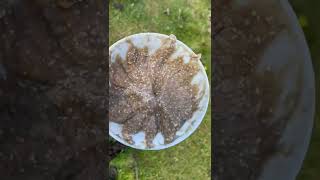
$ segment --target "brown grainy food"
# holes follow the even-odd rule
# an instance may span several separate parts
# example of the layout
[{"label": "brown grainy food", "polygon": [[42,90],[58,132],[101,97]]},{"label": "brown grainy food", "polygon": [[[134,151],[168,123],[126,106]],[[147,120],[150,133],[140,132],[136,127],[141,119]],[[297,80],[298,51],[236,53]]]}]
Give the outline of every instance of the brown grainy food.
[{"label": "brown grainy food", "polygon": [[172,45],[175,43],[175,39],[167,38],[162,47],[149,57],[147,49],[139,49],[129,42],[130,46],[126,58],[125,62],[118,56],[115,62],[110,64],[110,84],[109,88],[110,96],[109,105],[110,109],[109,114],[110,120],[124,125],[122,132],[124,139],[132,144],[132,135],[140,131],[145,131],[147,146],[152,147],[152,142],[156,134],[161,131],[165,138],[165,143],[169,143],[173,141],[176,133],[187,119],[190,119],[197,108],[199,99],[196,97],[198,93],[198,89],[196,85],[191,85],[192,78],[199,72],[198,57],[191,58],[188,64],[184,63],[182,57],[175,59],[170,59],[176,48]]},{"label": "brown grainy food", "polygon": [[264,163],[277,151],[277,145],[281,132],[286,124],[286,119],[269,122],[265,120],[273,116],[274,105],[280,93],[277,79],[273,73],[268,69],[262,74],[257,74],[255,71],[256,66],[259,62],[259,58],[265,48],[275,37],[280,32],[285,28],[283,17],[279,14],[280,10],[268,3],[257,4],[252,1],[250,5],[245,7],[237,8],[233,5],[234,1],[226,0],[228,1],[213,1],[213,34],[214,38],[213,49],[214,56],[213,65],[213,122],[214,130],[213,134],[214,150],[214,158],[213,172],[215,180],[231,180],[235,179],[244,180],[256,180],[260,174]]},{"label": "brown grainy food", "polygon": [[0,0],[0,12],[6,12],[0,18],[0,170],[0,179],[7,180],[18,180],[22,179],[43,180],[48,179],[71,180],[107,179],[106,160],[107,155],[106,130],[107,121],[106,112],[107,107],[106,74],[107,54],[103,54],[103,49],[108,46],[104,40],[108,37],[106,20],[107,16],[107,2],[103,0],[83,1],[65,0],[64,2],[74,2],[62,8],[58,1],[24,1]]}]

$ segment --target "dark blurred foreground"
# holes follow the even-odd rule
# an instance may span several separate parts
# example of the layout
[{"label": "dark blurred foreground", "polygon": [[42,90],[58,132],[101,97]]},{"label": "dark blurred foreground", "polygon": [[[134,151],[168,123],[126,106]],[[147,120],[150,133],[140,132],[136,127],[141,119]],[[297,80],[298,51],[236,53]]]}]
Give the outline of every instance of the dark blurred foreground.
[{"label": "dark blurred foreground", "polygon": [[107,55],[106,50],[107,44],[107,2],[103,0],[80,1],[72,0],[40,1],[5,0],[0,2],[0,113],[0,180],[49,180],[53,179],[62,180],[99,180],[106,179],[106,138],[105,134],[106,122],[106,91],[105,87],[106,77],[105,71]]}]

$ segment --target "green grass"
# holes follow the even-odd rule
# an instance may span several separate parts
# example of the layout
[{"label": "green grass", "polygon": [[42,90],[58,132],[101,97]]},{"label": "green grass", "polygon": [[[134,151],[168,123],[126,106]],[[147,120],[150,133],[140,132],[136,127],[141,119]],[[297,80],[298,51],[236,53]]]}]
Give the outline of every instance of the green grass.
[{"label": "green grass", "polygon": [[316,102],[317,100],[315,123],[311,140],[311,143],[302,169],[297,180],[316,180],[320,179],[320,125],[319,127],[320,119],[320,106],[319,102],[320,92],[320,50],[320,26],[319,21],[320,13],[319,9],[320,5],[320,0],[307,0],[309,1],[301,0],[291,0],[292,3],[295,10],[298,15],[301,24],[305,33],[308,42],[312,57],[316,80]]},{"label": "green grass", "polygon": [[[194,53],[202,53],[202,61],[206,68],[208,75],[211,71],[211,48],[210,25],[209,17],[210,13],[210,0],[165,0],[161,1],[145,0],[121,0],[119,1],[111,1],[109,7],[109,45],[126,36],[143,32],[155,32],[165,34],[174,34],[180,40],[193,49]],[[117,167],[119,174],[118,179],[125,180],[137,179],[144,180],[154,180],[163,179],[168,180],[199,179],[203,180],[210,179],[211,173],[211,112],[209,111],[199,128],[187,139],[181,143],[165,150],[157,151],[142,151],[129,149],[121,154],[111,161],[111,165]],[[123,6],[122,10],[117,9],[115,4],[120,2]]]},{"label": "green grass", "polygon": [[109,7],[109,45],[126,36],[137,33],[146,32],[155,32],[165,34],[172,34],[176,35],[178,39],[182,41],[190,47],[197,53],[201,53],[203,62],[206,67],[208,72],[210,71],[211,47],[211,38],[209,30],[210,26],[209,16],[210,14],[210,1],[198,0],[164,0],[159,3],[161,1],[143,0],[128,0],[124,1],[117,1],[124,5],[124,9],[121,11],[114,8],[114,1],[111,1]]},{"label": "green grass", "polygon": [[[109,45],[128,35],[143,32],[156,32],[166,34],[175,34],[177,38],[185,43],[189,46],[197,53],[202,53],[203,57],[203,62],[207,68],[207,73],[211,72],[210,32],[208,32],[209,24],[208,20],[210,1],[198,0],[165,0],[161,1],[143,0],[116,1],[124,5],[124,9],[121,11],[113,7],[114,1],[110,2],[109,10],[110,22],[109,26],[110,34]],[[209,179],[211,166],[210,165],[211,158],[210,154],[211,150],[210,146],[211,142],[210,135],[211,124],[210,120],[211,114],[208,112],[203,122],[198,130],[188,139],[174,147],[157,152],[147,152],[130,149],[122,153],[110,163],[118,168],[119,174],[118,178],[122,180],[143,179]],[[320,5],[320,0],[292,0],[295,9],[299,17],[300,22],[304,29],[312,55],[317,85],[317,110],[314,129],[309,150],[302,169],[297,180],[318,180],[320,176],[320,125],[320,109],[319,102],[320,92],[319,88],[320,82],[320,24],[318,23],[320,15],[318,8]],[[170,12],[166,14],[163,12]]]},{"label": "green grass", "polygon": [[155,180],[171,180],[169,179],[180,180],[199,179],[203,180],[210,179],[211,173],[211,152],[210,143],[211,145],[210,136],[210,111],[204,120],[204,121],[198,130],[186,140],[176,146],[160,151],[142,151],[130,149],[123,152],[113,160],[112,159],[111,164],[119,169],[119,175],[118,179],[125,180],[137,179],[136,177],[141,180]]}]

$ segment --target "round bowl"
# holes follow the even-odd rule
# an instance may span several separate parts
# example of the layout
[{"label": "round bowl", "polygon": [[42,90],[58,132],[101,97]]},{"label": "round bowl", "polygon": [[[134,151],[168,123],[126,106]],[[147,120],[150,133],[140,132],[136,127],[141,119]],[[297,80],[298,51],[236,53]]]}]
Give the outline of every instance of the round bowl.
[{"label": "round bowl", "polygon": [[309,50],[302,30],[296,16],[287,0],[231,0],[229,1],[217,1],[214,33],[215,37],[214,44],[214,55],[219,61],[213,62],[215,66],[214,71],[218,80],[214,88],[213,100],[215,124],[214,138],[216,145],[216,163],[214,176],[218,179],[233,179],[246,180],[250,179],[265,180],[295,180],[302,166],[309,144],[314,121],[315,105],[315,82],[313,68]]},{"label": "round bowl", "polygon": [[[313,125],[315,108],[315,83],[313,67],[308,47],[304,35],[297,18],[291,6],[287,0],[271,0],[268,2],[273,3],[274,7],[277,7],[285,19],[286,30],[278,34],[276,38],[266,47],[258,65],[257,72],[261,72],[267,68],[272,71],[280,79],[281,89],[281,93],[275,107],[274,116],[270,121],[281,119],[283,113],[287,111],[289,107],[288,102],[285,100],[293,94],[295,94],[297,104],[292,112],[278,143],[279,147],[278,153],[274,154],[264,165],[259,180],[295,180],[302,166],[305,155],[309,145]],[[251,0],[242,0],[242,2],[250,3]]]},{"label": "round bowl", "polygon": [[[209,99],[209,83],[207,75],[205,69],[202,64],[199,56],[198,63],[200,71],[194,76],[192,80],[192,84],[196,84],[199,89],[199,94],[200,99],[199,103],[198,108],[193,114],[192,118],[186,120],[182,127],[178,130],[174,139],[171,143],[165,144],[163,135],[159,131],[153,140],[153,147],[149,147],[146,145],[145,134],[143,131],[137,133],[132,136],[133,143],[131,144],[124,140],[121,133],[123,125],[111,121],[113,120],[109,118],[109,135],[119,142],[125,145],[136,149],[145,150],[159,150],[171,147],[176,145],[184,140],[190,136],[198,127],[202,121],[206,113],[208,107]],[[118,55],[124,60],[126,60],[126,55],[129,47],[128,40],[135,46],[139,48],[147,48],[150,56],[151,55],[156,52],[163,44],[165,39],[171,38],[175,40],[175,51],[171,57],[171,59],[175,59],[177,57],[183,57],[184,63],[188,63],[188,59],[189,59],[196,54],[187,46],[182,42],[176,39],[174,35],[169,35],[171,36],[155,33],[142,33],[138,34],[135,34],[124,38],[113,44],[109,49],[109,53],[110,59],[109,63],[113,63]]]}]

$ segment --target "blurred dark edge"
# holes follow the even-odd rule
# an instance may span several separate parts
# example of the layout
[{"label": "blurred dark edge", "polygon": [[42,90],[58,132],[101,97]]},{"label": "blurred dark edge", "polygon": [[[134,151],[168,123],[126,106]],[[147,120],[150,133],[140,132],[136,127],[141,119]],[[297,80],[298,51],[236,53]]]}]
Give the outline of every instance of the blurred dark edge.
[{"label": "blurred dark edge", "polygon": [[316,0],[307,0],[309,1],[301,0],[289,0],[300,21],[304,21],[302,26],[311,54],[315,76],[316,88],[316,106],[315,119],[314,126],[310,143],[309,148],[307,153],[301,170],[296,180],[315,180],[319,179],[320,175],[320,159],[319,148],[320,136],[319,127],[320,120],[319,116],[320,110],[320,100],[319,96],[320,80],[320,60],[319,62],[320,54],[319,50],[320,46],[320,27],[319,23],[320,11],[319,12],[320,5],[320,1]]},{"label": "blurred dark edge", "polygon": [[[319,9],[320,5],[320,0],[289,0],[289,1],[298,17],[307,20],[307,26],[302,27],[304,31],[310,50],[312,58],[316,81],[316,106],[315,123],[310,143],[309,148],[304,161],[303,166],[296,180],[314,180],[319,179],[320,175],[319,169],[320,169],[319,142],[320,137],[319,128],[319,117],[320,107],[319,102],[320,74],[320,60],[319,62],[320,54],[319,48],[320,46],[320,28],[319,21],[320,13]],[[216,179],[214,177],[216,169],[215,162],[215,158],[217,155],[215,149],[216,149],[214,141],[216,137],[214,132],[215,130],[215,124],[212,118],[211,137],[211,144],[212,150],[211,155],[212,171],[211,173],[212,179]],[[215,3],[220,0],[212,0],[212,13],[216,12],[215,11]],[[215,20],[213,15],[211,15],[211,26],[214,27],[214,22]],[[212,48],[214,47],[214,33],[212,33]],[[214,93],[211,87],[211,99],[213,99]],[[215,61],[215,56],[212,56],[212,61]],[[211,106],[212,113],[214,114],[213,106]],[[215,82],[210,83],[214,86]],[[212,70],[211,76],[214,75]],[[213,55],[214,53],[213,49],[212,49]]]},{"label": "blurred dark edge", "polygon": [[5,180],[87,180],[91,179],[98,180],[108,179],[108,171],[106,167],[109,162],[108,155],[107,117],[108,93],[106,79],[108,79],[107,49],[108,43],[108,0],[32,0],[28,1],[18,0],[1,0],[0,5],[0,179]]}]

